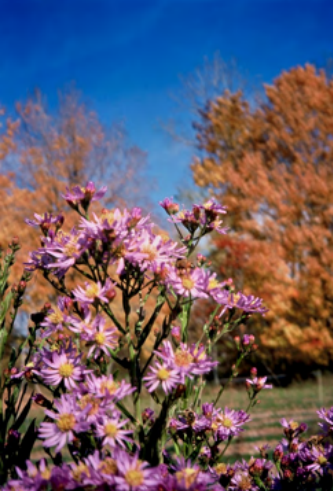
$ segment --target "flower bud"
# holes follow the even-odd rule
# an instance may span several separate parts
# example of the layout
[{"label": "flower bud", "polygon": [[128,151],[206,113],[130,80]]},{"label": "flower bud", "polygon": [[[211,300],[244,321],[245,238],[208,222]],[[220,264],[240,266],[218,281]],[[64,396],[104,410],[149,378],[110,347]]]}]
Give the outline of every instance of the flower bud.
[{"label": "flower bud", "polygon": [[273,456],[274,461],[276,462],[281,461],[281,460],[283,456],[283,450],[281,445],[277,445],[277,446],[274,451]]},{"label": "flower bud", "polygon": [[178,343],[180,342],[181,338],[181,331],[179,326],[173,326],[171,330],[171,334],[174,340]]},{"label": "flower bud", "polygon": [[26,285],[27,285],[25,281],[21,280],[18,285],[18,292],[20,293],[24,293],[25,289],[26,289]]},{"label": "flower bud", "polygon": [[293,477],[293,474],[290,469],[286,469],[283,474],[284,479],[289,480],[287,481],[292,481]]},{"label": "flower bud", "polygon": [[240,349],[240,338],[239,336],[235,336],[234,338],[235,344],[236,342],[237,349]]},{"label": "flower bud", "polygon": [[256,367],[252,367],[250,370],[250,374],[251,378],[252,379],[256,378],[258,372]]},{"label": "flower bud", "polygon": [[19,242],[19,238],[16,236],[14,236],[11,241],[10,246],[14,246],[15,247],[20,245]]}]

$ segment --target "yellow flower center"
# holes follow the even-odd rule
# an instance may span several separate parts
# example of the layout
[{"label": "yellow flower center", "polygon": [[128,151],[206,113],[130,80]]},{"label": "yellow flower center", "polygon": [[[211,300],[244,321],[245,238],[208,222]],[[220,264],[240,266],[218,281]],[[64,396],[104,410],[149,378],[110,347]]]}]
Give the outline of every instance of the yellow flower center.
[{"label": "yellow flower center", "polygon": [[203,208],[206,210],[210,210],[212,208],[213,204],[213,202],[211,201],[207,201],[207,202],[203,204]]},{"label": "yellow flower center", "polygon": [[78,251],[78,243],[77,245],[78,238],[74,237],[71,237],[70,239],[64,247],[63,252],[64,250],[64,254],[68,257],[73,257]]},{"label": "yellow flower center", "polygon": [[143,245],[142,250],[141,248],[142,253],[146,254],[148,256],[147,259],[151,261],[155,260],[158,254],[156,247],[155,247],[150,244],[145,244],[147,245]]},{"label": "yellow flower center", "polygon": [[250,477],[246,475],[243,475],[238,483],[238,487],[243,491],[247,491],[251,489],[252,487],[252,485]]},{"label": "yellow flower center", "polygon": [[51,476],[51,472],[50,470],[46,468],[42,473],[41,471],[41,477],[46,480],[49,480]]},{"label": "yellow flower center", "polygon": [[55,306],[54,311],[54,312],[49,315],[48,318],[48,319],[51,323],[58,324],[62,323],[64,319],[63,314],[59,308]]},{"label": "yellow flower center", "polygon": [[94,415],[98,412],[99,408],[99,401],[89,394],[85,394],[87,395],[82,396],[78,403],[78,404],[82,410],[83,409],[89,404],[91,404],[91,408],[88,413],[89,416]]},{"label": "yellow flower center", "polygon": [[291,421],[290,424],[290,428],[294,431],[299,427],[299,423],[295,421]]},{"label": "yellow flower center", "polygon": [[182,480],[184,480],[185,488],[189,489],[195,481],[197,477],[199,471],[194,469],[188,468],[186,468],[181,471],[176,472],[176,477],[178,482],[181,483]]},{"label": "yellow flower center", "polygon": [[100,385],[101,392],[107,392],[111,395],[113,395],[117,390],[119,386],[119,385],[116,381],[112,380],[106,380],[101,382],[101,387]]},{"label": "yellow flower center", "polygon": [[87,288],[85,293],[86,297],[91,298],[89,299],[95,298],[99,295],[100,291],[99,286],[96,284],[92,284]]},{"label": "yellow flower center", "polygon": [[144,480],[143,472],[139,469],[129,469],[125,474],[125,481],[131,486],[139,486],[143,484]]},{"label": "yellow flower center", "polygon": [[179,367],[189,367],[193,360],[193,357],[189,352],[180,350],[181,351],[176,352],[175,355],[175,364]]},{"label": "yellow flower center", "polygon": [[232,294],[232,295],[231,297],[231,293],[229,299],[231,303],[231,301],[232,297],[233,299],[233,305],[236,305],[238,301],[239,301],[241,297],[240,294]]},{"label": "yellow flower center", "polygon": [[100,463],[99,468],[100,471],[105,474],[112,475],[116,474],[117,470],[118,470],[117,465],[115,460],[109,457],[106,457],[104,461]]},{"label": "yellow flower center", "polygon": [[327,459],[323,456],[319,456],[317,460],[317,462],[321,465],[325,465],[327,463]]},{"label": "yellow flower center", "polygon": [[95,336],[95,340],[98,345],[103,345],[105,343],[106,337],[104,333],[100,332],[97,332]]},{"label": "yellow flower center", "polygon": [[220,463],[216,465],[215,470],[217,474],[222,475],[220,474],[225,474],[227,471],[227,467],[225,463]]},{"label": "yellow flower center", "polygon": [[183,287],[187,290],[191,290],[194,287],[195,283],[190,277],[185,277],[183,278],[182,279],[182,283]]},{"label": "yellow flower center", "polygon": [[211,290],[217,288],[219,286],[219,282],[215,279],[217,278],[210,278],[208,286],[208,290]]},{"label": "yellow flower center", "polygon": [[114,215],[115,215],[113,210],[103,210],[102,214],[101,215],[103,222],[105,219],[110,227],[113,222],[114,222]]},{"label": "yellow flower center", "polygon": [[69,413],[65,413],[60,415],[58,420],[56,423],[57,427],[61,430],[59,431],[65,432],[69,431],[73,429],[76,423],[76,420],[74,415]]},{"label": "yellow flower center", "polygon": [[198,354],[199,350],[197,347],[193,352],[194,357],[194,361],[197,362],[200,360],[205,360],[206,358],[206,353],[203,351],[200,352],[200,354]]},{"label": "yellow flower center", "polygon": [[165,232],[163,232],[160,234],[158,235],[160,236],[163,243],[165,243],[169,241],[170,239],[169,235]]},{"label": "yellow flower center", "polygon": [[226,428],[231,428],[233,426],[233,422],[230,418],[224,417],[222,417],[221,422],[220,422],[222,426],[224,426]]},{"label": "yellow flower center", "polygon": [[73,374],[74,368],[73,364],[68,362],[61,365],[60,365],[59,369],[59,373],[63,378],[67,378],[71,376]]},{"label": "yellow flower center", "polygon": [[170,376],[170,371],[163,367],[159,369],[156,374],[158,379],[162,381],[168,380]]},{"label": "yellow flower center", "polygon": [[118,429],[116,425],[117,424],[111,423],[107,423],[106,425],[105,423],[104,429],[105,433],[108,437],[112,437],[112,438],[116,437],[117,433],[118,433]]},{"label": "yellow flower center", "polygon": [[76,468],[72,470],[72,476],[75,481],[81,481],[82,475],[83,473],[87,475],[88,477],[90,474],[87,465],[80,463]]}]

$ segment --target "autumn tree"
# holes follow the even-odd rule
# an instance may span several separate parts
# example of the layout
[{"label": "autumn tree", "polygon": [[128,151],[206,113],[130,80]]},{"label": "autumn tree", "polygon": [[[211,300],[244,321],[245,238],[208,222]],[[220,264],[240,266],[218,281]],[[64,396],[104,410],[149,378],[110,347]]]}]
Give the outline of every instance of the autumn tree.
[{"label": "autumn tree", "polygon": [[215,240],[216,250],[212,258],[223,276],[235,276],[236,286],[264,298],[270,310],[266,316],[264,325],[257,326],[270,363],[276,366],[281,362],[326,366],[333,365],[333,166],[333,81],[328,79],[324,71],[317,71],[311,64],[282,73],[271,85],[265,85],[266,100],[252,108],[241,92],[233,93],[225,92],[203,110],[201,123],[197,125],[197,139],[201,154],[191,165],[196,184],[219,198],[228,208],[228,218],[231,229],[229,236]]},{"label": "autumn tree", "polygon": [[[0,139],[1,184],[2,212],[0,218],[0,242],[6,244],[14,235],[18,235],[22,246],[19,256],[22,260],[17,262],[17,275],[28,257],[28,252],[38,247],[38,234],[24,223],[24,219],[33,217],[33,213],[58,213],[63,210],[63,194],[68,186],[83,185],[91,179],[98,185],[107,185],[108,192],[104,199],[103,205],[112,207],[121,206],[147,205],[148,187],[151,183],[145,176],[146,155],[141,149],[130,143],[122,125],[116,125],[106,128],[76,90],[71,89],[60,93],[57,107],[50,109],[41,92],[37,91],[23,103],[17,103],[15,116],[12,123],[9,119]],[[30,307],[45,302],[52,291],[44,280],[34,279],[29,290]],[[70,205],[65,212],[65,227],[71,228],[72,222]]]}]

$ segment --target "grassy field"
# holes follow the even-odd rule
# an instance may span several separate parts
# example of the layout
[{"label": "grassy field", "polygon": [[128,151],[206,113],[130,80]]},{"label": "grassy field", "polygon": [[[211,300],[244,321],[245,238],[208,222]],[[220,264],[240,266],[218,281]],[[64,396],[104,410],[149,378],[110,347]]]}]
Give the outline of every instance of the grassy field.
[{"label": "grassy field", "polygon": [[[231,461],[241,458],[247,458],[257,453],[254,446],[260,446],[268,443],[272,449],[284,435],[280,421],[284,416],[288,421],[293,420],[299,423],[304,422],[309,426],[306,435],[310,436],[318,431],[318,424],[319,420],[316,411],[322,407],[333,407],[333,376],[326,376],[320,382],[312,381],[293,384],[287,388],[275,387],[271,390],[263,390],[259,396],[260,403],[251,409],[251,420],[245,427],[244,433],[232,443],[225,454]],[[240,388],[236,389],[232,388],[226,391],[221,402],[221,407],[226,406],[235,409],[244,409],[248,401],[246,391]]]},{"label": "grassy field", "polygon": [[[271,390],[263,390],[259,396],[260,403],[251,409],[251,421],[245,426],[245,430],[242,435],[233,441],[225,455],[230,462],[240,458],[247,458],[257,453],[254,447],[267,443],[273,448],[284,435],[279,421],[284,417],[288,420],[292,419],[300,423],[305,422],[309,426],[308,435],[314,434],[318,428],[318,419],[316,410],[322,407],[333,407],[333,376],[325,376],[320,385],[315,380],[301,383],[295,383],[287,388],[276,387]],[[233,409],[245,409],[248,403],[248,398],[245,387],[226,388],[218,406]],[[205,401],[210,402],[215,398],[218,391],[218,387],[207,387],[205,391]],[[41,442],[37,442],[33,457],[38,459],[46,456],[42,447]],[[40,408],[35,407],[31,416],[41,420],[42,414]],[[151,399],[142,400],[142,409],[147,406],[154,408]]]}]

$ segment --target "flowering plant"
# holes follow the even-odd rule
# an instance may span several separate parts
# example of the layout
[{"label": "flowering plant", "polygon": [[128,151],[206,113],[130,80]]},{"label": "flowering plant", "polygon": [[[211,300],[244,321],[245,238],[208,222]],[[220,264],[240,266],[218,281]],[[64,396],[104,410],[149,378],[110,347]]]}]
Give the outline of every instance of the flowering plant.
[{"label": "flowering plant", "polygon": [[[141,210],[105,210],[90,214],[90,203],[103,198],[104,188],[97,192],[90,182],[84,187],[74,187],[63,196],[79,216],[77,227],[65,232],[63,216],[37,215],[27,223],[42,229],[42,246],[33,252],[21,282],[8,293],[8,272],[18,246],[14,240],[2,268],[0,324],[0,351],[1,357],[32,271],[39,270],[59,294],[55,305],[46,304],[41,311],[31,316],[33,326],[29,328],[29,335],[17,349],[13,348],[8,367],[3,372],[1,380],[1,436],[0,477],[5,490],[87,489],[125,491],[162,490],[167,491],[317,489],[332,482],[333,449],[323,441],[333,428],[333,410],[320,410],[323,434],[315,445],[299,437],[307,428],[294,422],[281,421],[286,435],[269,460],[267,447],[260,449],[260,458],[228,464],[225,451],[250,419],[249,411],[256,403],[260,390],[271,388],[253,367],[246,385],[249,401],[246,411],[218,406],[226,384],[211,401],[203,402],[207,374],[219,364],[212,357],[213,347],[223,335],[246,323],[251,314],[265,314],[261,299],[233,291],[230,282],[221,282],[208,270],[206,258],[199,254],[194,260],[194,252],[201,238],[212,231],[225,234],[221,218],[227,211],[213,200],[183,211],[170,198],[161,202],[178,234],[180,243],[157,231],[149,216],[142,216]],[[214,304],[213,312],[202,329],[201,338],[195,343],[189,342],[188,329],[193,303],[200,298],[210,298]],[[230,381],[236,374],[242,360],[257,348],[253,335],[234,338],[238,349],[238,358],[231,370]],[[38,424],[33,419],[22,434],[33,401],[44,409],[44,420]],[[34,463],[29,456],[38,440],[42,441],[47,458]],[[66,279],[72,270],[81,276],[83,281],[73,289],[68,289]],[[122,313],[117,310],[117,297],[121,299]],[[33,388],[27,403],[24,396]],[[148,301],[155,303],[148,313]],[[149,397],[151,402],[141,405]]]}]

